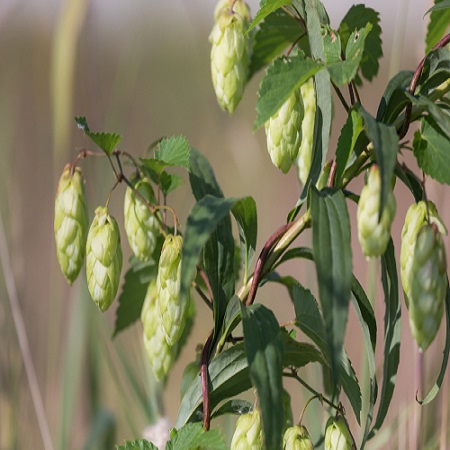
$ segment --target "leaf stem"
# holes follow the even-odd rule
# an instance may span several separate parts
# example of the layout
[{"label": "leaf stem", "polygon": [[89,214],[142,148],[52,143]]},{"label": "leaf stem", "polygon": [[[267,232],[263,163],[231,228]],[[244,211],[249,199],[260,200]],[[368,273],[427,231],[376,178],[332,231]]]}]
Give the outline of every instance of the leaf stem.
[{"label": "leaf stem", "polygon": [[200,370],[202,390],[203,408],[203,426],[206,432],[209,430],[210,426],[211,413],[208,380],[208,366],[209,354],[213,336],[213,332],[212,330],[203,348],[201,358],[201,365]]},{"label": "leaf stem", "polygon": [[349,112],[350,108],[341,91],[333,82],[332,85],[338,97],[347,113]]}]

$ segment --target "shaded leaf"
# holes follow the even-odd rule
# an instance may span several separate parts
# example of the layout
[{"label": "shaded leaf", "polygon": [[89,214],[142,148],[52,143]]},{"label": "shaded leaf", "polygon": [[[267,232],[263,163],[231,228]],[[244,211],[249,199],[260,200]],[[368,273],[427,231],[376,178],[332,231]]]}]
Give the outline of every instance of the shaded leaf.
[{"label": "shaded leaf", "polygon": [[273,0],[264,2],[254,18],[247,31],[247,33],[249,32],[263,20],[269,15],[279,8],[283,6],[290,5],[292,2],[292,0]]},{"label": "shaded leaf", "polygon": [[135,440],[133,441],[127,441],[123,444],[125,445],[116,446],[116,450],[158,450],[158,447],[157,447],[151,443],[145,440]]},{"label": "shaded leaf", "polygon": [[358,380],[356,374],[348,357],[345,351],[343,351],[341,360],[340,381],[343,389],[346,395],[349,400],[356,417],[358,424],[360,424],[360,418],[362,405],[361,392]]},{"label": "shaded leaf", "polygon": [[253,409],[253,404],[245,400],[231,399],[222,404],[217,410],[216,409],[210,418],[215,418],[225,414],[233,414],[240,415],[250,413]]},{"label": "shaded leaf", "polygon": [[286,333],[282,333],[283,341],[283,367],[290,367],[301,368],[313,362],[318,362],[325,365],[325,362],[321,352],[311,344],[297,341]]},{"label": "shaded leaf", "polygon": [[395,174],[408,188],[414,197],[416,203],[423,199],[423,187],[421,181],[414,172],[413,172],[405,166],[397,166],[395,170]]},{"label": "shaded leaf", "polygon": [[435,5],[426,12],[426,14],[431,12],[425,40],[426,48],[426,52],[429,52],[436,43],[443,37],[447,30],[450,25],[450,17],[449,0],[440,1],[436,0]]},{"label": "shaded leaf", "polygon": [[171,430],[171,440],[166,445],[166,450],[226,450],[224,439],[220,430],[218,429],[212,429],[208,431],[205,431],[201,423],[190,423],[185,425],[178,430]]}]

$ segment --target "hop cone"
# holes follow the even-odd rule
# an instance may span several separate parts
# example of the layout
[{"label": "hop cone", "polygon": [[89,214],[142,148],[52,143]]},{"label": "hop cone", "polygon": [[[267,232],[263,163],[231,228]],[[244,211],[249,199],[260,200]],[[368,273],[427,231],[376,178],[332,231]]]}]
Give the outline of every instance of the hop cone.
[{"label": "hop cone", "polygon": [[[157,219],[147,206],[135,193],[129,186],[125,195],[124,207],[125,229],[132,252],[139,259],[143,261],[148,261],[155,250],[157,236],[159,231],[159,225]],[[148,202],[152,201],[154,195],[153,190],[147,179],[141,179],[136,183],[135,188]]]},{"label": "hop cone", "polygon": [[358,207],[357,214],[358,236],[361,247],[366,258],[381,256],[385,252],[390,239],[391,227],[396,211],[396,202],[394,194],[390,191],[381,217],[379,221],[379,213],[381,194],[381,180],[378,166],[374,166],[370,169],[367,183],[362,190]]},{"label": "hop cone", "polygon": [[119,284],[122,265],[122,252],[120,242],[120,233],[116,220],[108,214],[107,208],[99,206],[95,212],[95,217],[90,227],[87,240],[86,251],[87,256],[86,269],[88,288],[92,298],[101,311],[106,311],[109,307],[116,296]]},{"label": "hop cone", "polygon": [[261,450],[263,447],[263,436],[261,424],[261,417],[258,409],[255,409],[251,412],[240,416],[237,421],[235,431],[232,440],[230,450]]},{"label": "hop cone", "polygon": [[446,266],[446,259],[445,250],[441,235],[436,225],[431,225],[427,223],[420,228],[417,236],[409,278],[410,291],[409,296],[409,317],[412,334],[421,349],[426,350],[433,340],[439,328],[442,317],[447,287]]},{"label": "hop cone", "polygon": [[410,274],[413,261],[415,244],[417,239],[417,235],[420,229],[427,221],[427,208],[429,215],[429,220],[431,224],[436,224],[441,234],[448,234],[445,225],[439,215],[434,202],[428,201],[428,207],[424,201],[420,201],[416,204],[411,205],[407,212],[404,225],[402,231],[400,259],[400,268],[402,285],[405,295],[405,302],[409,308],[410,284]]},{"label": "hop cone", "polygon": [[188,306],[188,302],[180,303],[179,295],[180,285],[181,261],[181,252],[183,241],[181,236],[168,235],[163,245],[159,262],[157,279],[158,307],[159,314],[168,344],[173,346],[179,340],[185,325]]},{"label": "hop cone", "polygon": [[143,336],[145,349],[151,366],[156,379],[161,380],[167,376],[174,362],[176,350],[168,344],[165,337],[165,333],[160,321],[157,308],[157,300],[158,294],[156,284],[156,280],[152,280],[148,287],[141,314],[141,319],[144,330]]},{"label": "hop cone", "polygon": [[307,430],[304,426],[300,426],[296,425],[289,428],[285,431],[283,439],[283,450],[313,450],[314,447]]},{"label": "hop cone", "polygon": [[313,77],[310,77],[307,82],[300,87],[301,98],[304,106],[304,115],[301,127],[301,131],[302,137],[297,159],[296,163],[298,171],[298,176],[301,183],[305,185],[309,174],[312,162],[313,150],[314,128],[316,108],[316,103],[314,83]]},{"label": "hop cone", "polygon": [[348,429],[344,419],[341,415],[339,418],[330,417],[327,422],[326,428],[324,450],[351,450],[355,449],[352,437]]},{"label": "hop cone", "polygon": [[242,97],[245,85],[247,81],[249,72],[250,47],[251,41],[246,32],[250,18],[250,10],[244,1],[236,0],[231,12],[232,1],[221,1],[216,8],[215,17],[215,24],[209,38],[212,45],[211,52],[211,66],[212,80],[218,102],[222,109],[232,114]]},{"label": "hop cone", "polygon": [[291,167],[297,156],[302,138],[302,132],[301,128],[303,117],[303,104],[300,97],[300,91],[295,91],[284,103],[274,116],[271,117],[265,124],[268,151],[274,165],[283,171],[283,173],[287,173]]}]

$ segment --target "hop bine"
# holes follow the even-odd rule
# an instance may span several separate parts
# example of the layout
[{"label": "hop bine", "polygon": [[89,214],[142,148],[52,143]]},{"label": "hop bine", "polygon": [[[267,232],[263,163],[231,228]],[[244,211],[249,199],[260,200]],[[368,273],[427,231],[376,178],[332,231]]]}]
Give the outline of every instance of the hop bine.
[{"label": "hop bine", "polygon": [[287,428],[284,434],[283,441],[283,450],[313,450],[314,447],[306,427],[297,425]]},{"label": "hop bine", "polygon": [[[131,187],[127,187],[124,203],[124,224],[130,247],[134,255],[142,261],[148,261],[155,250],[157,237],[159,232],[159,226],[157,218],[150,210],[144,202]],[[154,200],[154,195],[152,187],[147,179],[140,179],[135,185],[135,189],[150,203]]]},{"label": "hop bine", "polygon": [[88,288],[92,298],[101,311],[105,311],[109,308],[117,293],[122,265],[122,251],[120,241],[120,233],[116,220],[108,214],[108,208],[99,206],[95,212],[95,217],[90,227],[87,240],[86,251],[87,256],[86,269]]},{"label": "hop bine", "polygon": [[366,258],[382,256],[385,252],[391,236],[391,227],[396,211],[396,202],[395,197],[392,191],[390,191],[380,219],[379,216],[381,195],[381,179],[378,166],[373,165],[369,172],[367,183],[362,190],[358,206],[357,214],[358,236],[361,247]]},{"label": "hop bine", "polygon": [[256,408],[251,412],[240,416],[237,421],[235,430],[231,444],[231,450],[262,450],[263,446],[263,437],[260,411]]},{"label": "hop bine", "polygon": [[72,285],[79,273],[84,262],[89,221],[85,197],[85,191],[84,182],[81,171],[78,167],[71,173],[72,166],[69,163],[64,169],[59,181],[55,204],[54,230],[56,243],[57,257],[62,271],[69,284]]},{"label": "hop bine", "polygon": [[211,66],[212,80],[218,102],[222,109],[232,114],[236,108],[242,97],[249,73],[249,66],[251,39],[246,33],[250,18],[250,11],[246,3],[241,0],[235,2],[231,0],[219,1],[215,13],[215,24],[209,38],[212,45],[211,52]]}]

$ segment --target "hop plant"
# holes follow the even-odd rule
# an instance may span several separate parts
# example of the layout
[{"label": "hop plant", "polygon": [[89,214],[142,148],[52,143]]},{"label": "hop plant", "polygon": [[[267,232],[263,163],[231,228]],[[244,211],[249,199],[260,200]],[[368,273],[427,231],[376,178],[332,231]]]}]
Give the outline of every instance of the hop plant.
[{"label": "hop plant", "polygon": [[165,334],[168,344],[174,346],[179,339],[183,331],[185,325],[188,308],[188,302],[181,303],[179,298],[181,265],[181,252],[183,241],[182,236],[174,236],[169,234],[166,238],[162,248],[159,264],[157,278],[158,306],[159,315]]},{"label": "hop plant", "polygon": [[357,215],[358,236],[361,247],[366,258],[377,257],[385,253],[391,234],[391,227],[396,211],[396,202],[394,194],[391,190],[379,221],[379,213],[381,194],[381,179],[378,166],[373,165],[369,172],[367,183],[362,190],[358,206]]},{"label": "hop plant", "polygon": [[86,266],[86,271],[88,288],[92,298],[101,311],[106,311],[109,307],[117,294],[122,266],[122,251],[120,241],[120,234],[118,225],[115,219],[109,215],[107,207],[99,206],[95,212],[95,216],[88,233],[86,248],[87,259]]},{"label": "hop plant", "polygon": [[311,77],[300,87],[300,91],[304,112],[301,128],[301,143],[296,161],[299,179],[302,184],[305,185],[309,174],[312,162],[313,150],[314,128],[316,108],[316,101],[314,83],[313,77]]},{"label": "hop plant", "polygon": [[[156,242],[159,231],[159,226],[157,218],[149,209],[142,199],[138,196],[132,188],[128,187],[126,191],[124,203],[124,224],[130,247],[134,255],[139,259],[143,261],[148,261],[155,250]],[[147,179],[141,179],[135,185],[135,189],[149,202],[153,201],[154,195],[152,187]]]},{"label": "hop plant", "polygon": [[69,163],[64,169],[59,181],[55,202],[55,206],[54,229],[58,261],[62,271],[69,284],[72,285],[79,273],[83,264],[85,254],[89,220],[85,197],[85,191],[84,182],[81,171],[78,167],[71,173],[72,166]]},{"label": "hop plant", "polygon": [[351,450],[355,449],[352,436],[351,436],[344,418],[340,415],[338,418],[330,417],[327,422],[326,428],[324,448],[326,450]]},{"label": "hop plant", "polygon": [[270,118],[265,124],[265,128],[268,152],[274,165],[280,169],[283,173],[287,173],[291,167],[297,156],[302,138],[302,123],[304,112],[299,89],[288,98],[275,115]]},{"label": "hop plant", "polygon": [[222,109],[232,114],[242,97],[249,73],[249,67],[251,39],[246,33],[250,18],[250,11],[246,3],[241,0],[234,2],[225,0],[218,3],[215,13],[215,24],[209,38],[212,45],[211,52],[211,66],[212,80],[218,102]]},{"label": "hop plant", "polygon": [[256,407],[253,411],[242,415],[238,418],[235,431],[232,440],[230,450],[261,450],[263,447],[263,437],[260,411]]},{"label": "hop plant", "polygon": [[148,358],[156,379],[159,380],[164,379],[168,374],[173,364],[175,358],[176,350],[167,343],[164,330],[158,315],[157,304],[158,293],[155,279],[149,283],[141,314],[141,319],[143,326],[143,333],[144,345]]},{"label": "hop plant", "polygon": [[314,448],[313,444],[308,433],[307,429],[303,426],[296,425],[288,428],[284,433],[283,442],[283,450],[313,450]]},{"label": "hop plant", "polygon": [[430,225],[426,223],[419,230],[414,248],[414,253],[409,278],[410,291],[409,296],[409,315],[411,331],[414,338],[422,351],[426,350],[433,340],[439,328],[442,319],[447,286],[445,247],[440,233],[436,224]]},{"label": "hop plant", "polygon": [[427,221],[427,216],[430,224],[436,224],[440,233],[447,235],[447,230],[444,223],[439,215],[436,207],[434,203],[430,201],[420,201],[416,204],[412,204],[409,208],[406,215],[401,237],[400,266],[401,279],[405,297],[406,304],[409,308],[410,284],[410,275],[414,257],[414,249],[416,242],[418,233],[421,228]]}]

